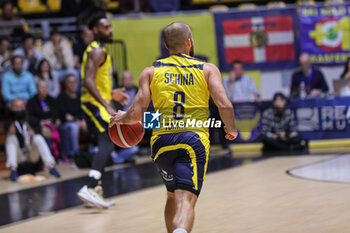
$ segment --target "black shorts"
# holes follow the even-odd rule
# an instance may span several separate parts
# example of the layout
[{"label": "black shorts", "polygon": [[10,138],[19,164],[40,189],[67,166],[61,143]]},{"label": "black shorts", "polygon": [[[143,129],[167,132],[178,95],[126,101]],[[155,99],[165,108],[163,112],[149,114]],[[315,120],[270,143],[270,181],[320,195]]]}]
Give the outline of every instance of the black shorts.
[{"label": "black shorts", "polygon": [[83,116],[85,120],[90,134],[94,134],[101,133],[108,131],[109,120],[111,116],[103,106],[97,105],[87,102],[83,102],[81,105],[83,112]]},{"label": "black shorts", "polygon": [[181,189],[189,191],[199,196],[205,178],[209,156],[209,140],[207,134],[203,133],[187,132],[180,132],[182,133],[162,134],[153,136],[151,140],[152,157],[155,164],[168,191],[173,193],[175,189]]}]

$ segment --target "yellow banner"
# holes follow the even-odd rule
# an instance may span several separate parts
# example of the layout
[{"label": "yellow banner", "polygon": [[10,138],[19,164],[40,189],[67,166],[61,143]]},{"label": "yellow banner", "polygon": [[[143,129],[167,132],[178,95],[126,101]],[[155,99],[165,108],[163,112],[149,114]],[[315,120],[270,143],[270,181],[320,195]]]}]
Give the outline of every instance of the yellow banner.
[{"label": "yellow banner", "polygon": [[208,61],[217,65],[217,51],[216,47],[214,21],[211,13],[203,13],[199,14],[195,14],[170,16],[160,16],[133,18],[120,18],[112,19],[114,39],[124,40],[127,48],[127,61],[128,67],[135,77],[134,81],[137,85],[139,75],[144,68],[152,65],[155,60],[161,56],[161,32],[166,26],[173,22],[179,21],[187,23],[191,28],[193,33],[195,54],[202,56],[207,57]]}]

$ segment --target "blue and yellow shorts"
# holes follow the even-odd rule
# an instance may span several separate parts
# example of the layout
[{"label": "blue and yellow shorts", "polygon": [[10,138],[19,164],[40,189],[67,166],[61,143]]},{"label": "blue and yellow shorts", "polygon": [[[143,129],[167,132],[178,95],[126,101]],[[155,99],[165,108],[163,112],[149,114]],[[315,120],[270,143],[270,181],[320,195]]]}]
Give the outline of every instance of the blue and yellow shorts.
[{"label": "blue and yellow shorts", "polygon": [[102,105],[97,105],[87,102],[82,102],[81,107],[84,113],[84,120],[85,118],[90,133],[98,133],[98,132],[102,133],[106,131],[108,131],[108,126],[110,122],[110,118],[111,116],[107,111]]},{"label": "blue and yellow shorts", "polygon": [[207,134],[203,133],[197,133],[188,131],[190,132],[185,132],[154,135],[151,139],[151,145],[153,161],[157,168],[166,187],[169,192],[174,192],[175,189],[181,189],[189,191],[197,195],[197,197],[200,193],[202,185],[205,179],[209,155],[209,149],[210,143]]}]

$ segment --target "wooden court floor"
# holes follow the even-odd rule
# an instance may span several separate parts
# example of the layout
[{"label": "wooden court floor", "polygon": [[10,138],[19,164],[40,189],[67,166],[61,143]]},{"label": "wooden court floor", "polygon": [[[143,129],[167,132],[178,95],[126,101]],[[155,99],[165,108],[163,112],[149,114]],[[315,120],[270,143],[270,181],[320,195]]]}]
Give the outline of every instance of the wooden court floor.
[{"label": "wooden court floor", "polygon": [[[248,233],[252,232],[267,233],[282,233],[286,232],[295,233],[343,233],[350,232],[350,184],[319,182],[289,176],[286,171],[293,168],[336,157],[334,155],[324,156],[278,157],[247,165],[214,173],[208,175],[196,209],[196,218],[193,233]],[[152,233],[165,232],[163,217],[163,209],[165,202],[165,188],[161,186],[152,188],[113,198],[117,203],[116,207],[103,211],[99,211],[91,209],[85,209],[81,206],[45,216],[34,218],[0,228],[0,232],[13,233],[22,232],[49,233],[66,233],[70,232],[79,233]]]}]

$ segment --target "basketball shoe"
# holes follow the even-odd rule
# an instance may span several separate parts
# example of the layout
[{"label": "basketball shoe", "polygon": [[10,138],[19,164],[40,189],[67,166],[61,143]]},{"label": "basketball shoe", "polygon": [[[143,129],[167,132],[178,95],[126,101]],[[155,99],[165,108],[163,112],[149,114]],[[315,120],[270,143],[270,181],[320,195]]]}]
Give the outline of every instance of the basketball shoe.
[{"label": "basketball shoe", "polygon": [[99,208],[104,208],[106,209],[115,204],[114,202],[107,202],[103,197],[102,188],[101,186],[97,186],[94,188],[88,188],[86,185],[82,187],[77,194],[78,196],[83,202],[92,204],[93,205]]}]

